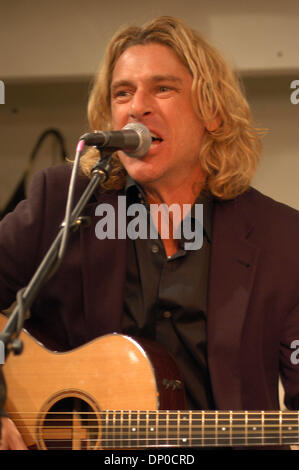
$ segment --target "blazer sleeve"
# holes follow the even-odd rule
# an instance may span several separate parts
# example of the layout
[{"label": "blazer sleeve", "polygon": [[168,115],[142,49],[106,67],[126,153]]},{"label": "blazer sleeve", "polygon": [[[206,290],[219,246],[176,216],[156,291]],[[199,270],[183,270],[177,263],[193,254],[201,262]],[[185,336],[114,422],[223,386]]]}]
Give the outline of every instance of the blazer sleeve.
[{"label": "blazer sleeve", "polygon": [[33,179],[27,199],[19,203],[14,211],[6,215],[0,224],[0,309],[5,309],[9,307],[15,299],[17,291],[21,288],[27,285],[38,265],[39,242],[42,228],[43,220],[45,192],[45,176],[43,172],[38,172]]}]

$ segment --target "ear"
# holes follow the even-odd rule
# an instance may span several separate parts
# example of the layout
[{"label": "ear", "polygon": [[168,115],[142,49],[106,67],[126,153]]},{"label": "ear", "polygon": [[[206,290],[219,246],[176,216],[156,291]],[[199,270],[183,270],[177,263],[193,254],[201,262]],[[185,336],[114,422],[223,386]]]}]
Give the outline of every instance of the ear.
[{"label": "ear", "polygon": [[220,114],[218,112],[216,116],[213,120],[205,121],[204,124],[205,128],[209,131],[214,131],[220,126],[222,122],[222,118]]}]

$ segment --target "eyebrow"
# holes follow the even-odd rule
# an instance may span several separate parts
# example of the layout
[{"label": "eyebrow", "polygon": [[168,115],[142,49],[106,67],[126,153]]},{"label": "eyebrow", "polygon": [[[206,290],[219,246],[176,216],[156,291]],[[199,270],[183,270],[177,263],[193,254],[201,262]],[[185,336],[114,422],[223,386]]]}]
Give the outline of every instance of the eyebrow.
[{"label": "eyebrow", "polygon": [[[168,81],[182,84],[182,80],[180,78],[173,75],[153,75],[155,76],[151,76],[149,80],[153,82],[158,83],[156,82]],[[129,80],[123,80],[118,80],[111,84],[111,89],[112,91],[122,86],[131,86],[133,82]]]}]

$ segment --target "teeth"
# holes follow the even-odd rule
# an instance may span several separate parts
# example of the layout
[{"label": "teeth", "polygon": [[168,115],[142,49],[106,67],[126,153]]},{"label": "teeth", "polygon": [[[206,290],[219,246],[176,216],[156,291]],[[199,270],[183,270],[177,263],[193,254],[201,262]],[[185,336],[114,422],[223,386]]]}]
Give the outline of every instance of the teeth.
[{"label": "teeth", "polygon": [[151,133],[151,136],[153,141],[157,141],[157,140],[161,142],[162,140],[162,138],[157,135],[153,133]]},{"label": "teeth", "polygon": [[153,133],[151,133],[152,138],[160,139],[160,138],[157,134]]}]

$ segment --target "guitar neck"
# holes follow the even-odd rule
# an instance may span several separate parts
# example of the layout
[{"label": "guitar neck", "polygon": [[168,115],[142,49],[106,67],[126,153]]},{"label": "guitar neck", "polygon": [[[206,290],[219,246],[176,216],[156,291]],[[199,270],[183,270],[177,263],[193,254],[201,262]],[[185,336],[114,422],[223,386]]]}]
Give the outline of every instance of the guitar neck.
[{"label": "guitar neck", "polygon": [[299,412],[276,411],[136,411],[106,411],[103,416],[101,425],[102,431],[102,448],[121,448],[176,447],[211,447],[289,445],[299,443]]}]

